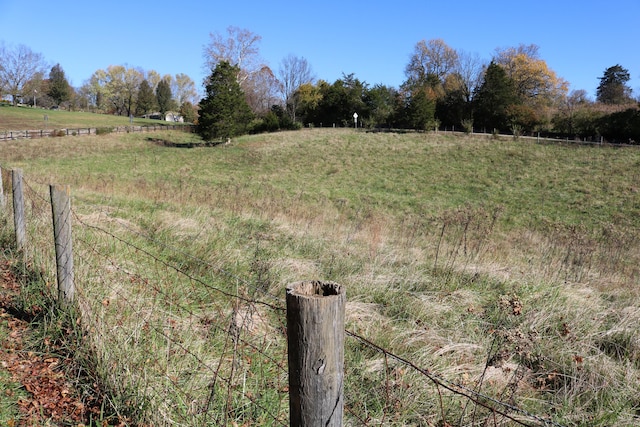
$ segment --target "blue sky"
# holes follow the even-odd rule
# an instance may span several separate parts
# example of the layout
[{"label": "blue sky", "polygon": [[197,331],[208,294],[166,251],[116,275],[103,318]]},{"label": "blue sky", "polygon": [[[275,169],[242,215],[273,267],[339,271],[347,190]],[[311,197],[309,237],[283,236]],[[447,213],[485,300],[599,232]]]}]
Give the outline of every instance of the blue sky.
[{"label": "blue sky", "polygon": [[113,65],[123,65],[156,71],[163,75],[185,73],[193,79],[199,89],[205,75],[203,53],[211,32],[225,34],[228,26],[244,28],[263,37],[258,47],[263,58],[276,72],[282,59],[289,54],[306,58],[317,78],[332,82],[350,73],[372,85],[378,83],[397,87],[405,80],[404,70],[417,41],[441,38],[452,48],[477,54],[488,61],[496,49],[527,44],[538,44],[541,57],[556,74],[570,82],[570,89],[585,89],[592,98],[605,68],[619,64],[630,71],[634,96],[640,96],[640,0],[536,0],[459,1],[403,0],[334,1],[313,2],[282,0],[171,1],[163,0],[143,1],[39,0],[0,0],[0,41],[9,46],[23,44],[43,55],[51,65],[59,63],[73,86],[79,87],[97,70]]}]

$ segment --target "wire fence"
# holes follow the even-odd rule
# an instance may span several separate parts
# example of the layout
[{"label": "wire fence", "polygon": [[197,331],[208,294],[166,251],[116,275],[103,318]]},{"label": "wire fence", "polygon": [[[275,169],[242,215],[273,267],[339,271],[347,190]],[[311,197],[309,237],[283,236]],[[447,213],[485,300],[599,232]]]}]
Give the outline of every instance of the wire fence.
[{"label": "wire fence", "polygon": [[[97,362],[98,372],[110,389],[111,403],[124,421],[135,414],[143,422],[158,426],[251,425],[290,425],[290,386],[288,367],[287,309],[283,296],[268,293],[259,277],[246,277],[234,272],[233,265],[202,260],[178,247],[164,237],[149,235],[118,211],[118,207],[82,201],[71,209],[76,306],[78,323]],[[547,416],[540,416],[520,408],[513,396],[505,394],[496,397],[483,393],[479,383],[462,383],[447,379],[445,375],[406,356],[395,353],[375,343],[375,337],[366,337],[351,330],[340,330],[345,337],[344,398],[344,418],[338,426],[382,426],[405,425],[447,426],[558,425]],[[20,253],[26,266],[37,273],[55,296],[56,270],[56,252],[51,230],[53,208],[49,185],[23,178],[25,227],[25,242]],[[6,222],[16,215],[7,202],[3,211]],[[16,176],[3,169],[3,183],[8,183]],[[513,381],[518,382],[518,372],[513,372]]]}]

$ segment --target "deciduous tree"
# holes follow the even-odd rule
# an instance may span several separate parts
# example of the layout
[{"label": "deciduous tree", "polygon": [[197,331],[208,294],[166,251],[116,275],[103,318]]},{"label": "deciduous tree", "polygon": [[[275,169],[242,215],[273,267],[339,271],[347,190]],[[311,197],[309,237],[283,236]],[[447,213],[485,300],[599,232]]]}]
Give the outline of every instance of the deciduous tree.
[{"label": "deciduous tree", "polygon": [[28,97],[33,94],[27,94],[23,93],[24,86],[34,79],[39,75],[41,80],[46,71],[47,67],[44,58],[42,54],[33,52],[30,48],[24,45],[19,45],[14,48],[9,48],[2,45],[0,48],[0,87],[4,93],[11,95],[13,104],[17,104],[19,96],[23,96]]},{"label": "deciduous tree", "polygon": [[198,94],[193,80],[186,74],[181,73],[176,75],[171,81],[171,88],[174,100],[179,108],[184,102],[188,102],[194,104],[198,102]]},{"label": "deciduous tree", "polygon": [[48,96],[49,86],[49,82],[42,72],[38,72],[33,75],[33,77],[24,84],[22,88],[22,93],[20,97],[21,102],[28,105],[38,106],[48,108],[54,105],[52,98]]},{"label": "deciduous tree", "polygon": [[326,82],[321,80],[317,85],[310,83],[304,83],[296,90],[294,94],[296,109],[296,116],[305,123],[315,122],[315,117],[318,106],[323,97],[320,87],[329,84]]},{"label": "deciduous tree", "polygon": [[248,104],[256,115],[265,115],[270,111],[272,106],[279,103],[278,90],[278,82],[270,67],[264,66],[260,71],[251,74],[242,86]]},{"label": "deciduous tree", "polygon": [[278,74],[280,85],[280,89],[286,109],[294,122],[296,119],[296,114],[298,98],[294,95],[302,85],[312,83],[315,79],[313,75],[311,67],[304,57],[300,57],[290,54],[281,61]]},{"label": "deciduous tree", "polygon": [[146,79],[149,83],[154,93],[159,83],[163,78],[157,71],[153,70],[150,70],[146,72]]},{"label": "deciduous tree", "polygon": [[421,85],[425,83],[429,76],[435,76],[439,82],[443,82],[446,75],[448,74],[455,68],[458,56],[457,52],[446,44],[442,39],[433,39],[428,41],[423,40],[417,43],[415,47],[405,71],[407,78],[407,82],[412,85]]},{"label": "deciduous tree", "polygon": [[457,61],[453,72],[460,80],[466,101],[470,102],[477,87],[481,84],[483,73],[487,65],[485,61],[480,58],[478,54],[458,50],[457,53]]},{"label": "deciduous tree", "polygon": [[497,49],[494,61],[504,68],[507,77],[512,81],[517,95],[524,104],[534,108],[552,105],[563,98],[567,94],[568,86],[566,81],[558,77],[553,70],[549,69],[545,61],[539,58],[539,47],[533,44],[501,49]]},{"label": "deciduous tree", "polygon": [[118,115],[131,115],[135,110],[135,104],[140,83],[144,78],[141,70],[120,65],[111,65],[105,70],[96,70],[86,85],[86,92],[90,93],[92,100],[99,109]]},{"label": "deciduous tree", "polygon": [[264,66],[264,61],[260,58],[258,44],[261,40],[261,36],[255,34],[248,30],[232,26],[228,26],[226,36],[219,33],[210,33],[210,42],[204,47],[204,58],[207,69],[211,70],[215,69],[216,65],[221,62],[227,62],[232,66],[237,68],[237,74],[236,79],[241,84],[252,74],[257,72]]},{"label": "deciduous tree", "polygon": [[89,79],[83,85],[80,90],[88,105],[94,106],[99,111],[106,111],[105,99],[109,98],[109,89],[107,85],[108,80],[106,70],[100,69],[95,71]]},{"label": "deciduous tree", "polygon": [[473,95],[481,81],[485,64],[477,54],[472,54],[461,50],[456,52],[453,68],[440,80],[431,79],[436,96],[436,116],[443,125],[462,127],[463,123],[470,129],[472,125],[472,101]]},{"label": "deciduous tree", "polygon": [[179,112],[183,118],[185,122],[190,123],[196,123],[197,119],[197,112],[195,106],[188,101],[184,101],[180,107]]},{"label": "deciduous tree", "polygon": [[574,135],[576,132],[576,119],[579,109],[584,108],[590,105],[587,96],[587,92],[584,90],[574,90],[566,96],[561,104],[557,114],[554,118],[554,125],[556,129],[569,135]]}]

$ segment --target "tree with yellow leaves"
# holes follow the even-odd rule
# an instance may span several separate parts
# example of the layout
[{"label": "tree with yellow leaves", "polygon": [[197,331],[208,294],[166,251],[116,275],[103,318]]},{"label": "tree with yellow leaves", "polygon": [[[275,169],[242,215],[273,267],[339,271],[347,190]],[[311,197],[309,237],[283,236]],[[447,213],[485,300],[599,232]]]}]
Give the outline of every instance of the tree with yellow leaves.
[{"label": "tree with yellow leaves", "polygon": [[406,67],[405,72],[409,83],[413,85],[423,86],[430,78],[435,79],[441,84],[446,76],[453,71],[457,63],[458,55],[456,51],[450,47],[441,39],[434,39],[427,41],[423,40],[417,43],[415,47],[409,63]]},{"label": "tree with yellow leaves", "polygon": [[566,97],[568,86],[568,82],[557,76],[555,72],[549,68],[546,62],[539,57],[539,46],[533,44],[529,45],[522,44],[517,47],[502,48],[496,50],[495,62],[505,70],[507,77],[511,80],[520,104],[517,108],[511,108],[513,122],[521,122],[522,126],[531,130],[537,126],[549,124],[554,111]]},{"label": "tree with yellow leaves", "polygon": [[547,66],[546,62],[539,57],[539,49],[537,45],[521,45],[520,46],[501,49],[496,50],[495,62],[504,68],[508,76],[513,82],[517,94],[524,104],[533,107],[549,106],[554,104],[565,96],[568,90],[568,83]]}]

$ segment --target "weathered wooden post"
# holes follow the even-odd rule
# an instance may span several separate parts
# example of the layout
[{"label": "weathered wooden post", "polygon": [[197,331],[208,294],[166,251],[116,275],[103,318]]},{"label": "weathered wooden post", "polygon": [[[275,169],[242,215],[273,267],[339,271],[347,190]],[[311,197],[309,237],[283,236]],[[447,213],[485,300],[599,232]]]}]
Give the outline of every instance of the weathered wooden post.
[{"label": "weathered wooden post", "polygon": [[50,192],[52,207],[57,272],[58,294],[58,301],[65,305],[73,303],[75,294],[72,243],[71,222],[70,195],[70,187],[66,186],[58,187],[51,185]]},{"label": "weathered wooden post", "polygon": [[287,286],[286,291],[288,346],[290,408],[290,426],[303,427],[325,426],[330,427],[341,427],[343,422],[344,392],[344,335],[346,292],[339,284],[315,281],[295,283]]},{"label": "weathered wooden post", "polygon": [[12,190],[13,198],[14,220],[14,224],[16,240],[16,245],[18,250],[21,251],[24,249],[26,238],[25,213],[24,209],[23,186],[23,174],[21,169],[14,169],[12,172]]},{"label": "weathered wooden post", "polygon": [[2,168],[0,166],[0,209],[2,212],[2,214],[4,214],[4,210],[6,206],[6,197],[5,199],[3,180]]}]

